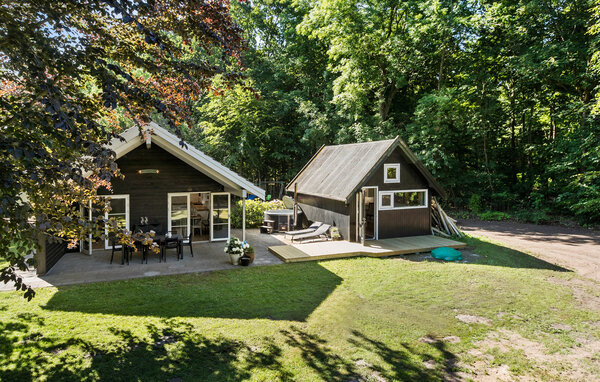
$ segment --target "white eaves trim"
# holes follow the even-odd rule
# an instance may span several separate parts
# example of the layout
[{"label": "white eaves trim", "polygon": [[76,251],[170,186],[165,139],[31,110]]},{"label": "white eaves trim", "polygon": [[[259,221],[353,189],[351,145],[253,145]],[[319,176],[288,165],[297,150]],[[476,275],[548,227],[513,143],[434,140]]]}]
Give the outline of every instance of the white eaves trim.
[{"label": "white eaves trim", "polygon": [[187,148],[179,145],[180,139],[155,123],[151,122],[142,129],[151,133],[150,139],[145,140],[140,137],[140,131],[137,126],[131,127],[120,134],[125,140],[124,142],[116,138],[112,140],[109,146],[116,154],[118,159],[143,144],[156,144],[160,147],[199,171],[204,173],[224,186],[238,196],[242,196],[243,190],[255,195],[264,200],[266,192],[262,189],[220,163],[189,144],[186,144]]}]

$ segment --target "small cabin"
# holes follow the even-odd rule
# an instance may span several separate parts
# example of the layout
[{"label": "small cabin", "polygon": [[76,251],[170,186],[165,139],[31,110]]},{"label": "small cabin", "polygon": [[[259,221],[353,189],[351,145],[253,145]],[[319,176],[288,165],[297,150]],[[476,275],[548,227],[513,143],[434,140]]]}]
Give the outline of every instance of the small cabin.
[{"label": "small cabin", "polygon": [[431,198],[435,196],[445,197],[444,191],[437,181],[400,138],[361,143],[323,146],[291,181],[285,191],[295,194],[295,199],[309,221],[319,221],[337,227],[344,240],[354,241],[423,235],[431,234],[431,217],[430,212]]}]

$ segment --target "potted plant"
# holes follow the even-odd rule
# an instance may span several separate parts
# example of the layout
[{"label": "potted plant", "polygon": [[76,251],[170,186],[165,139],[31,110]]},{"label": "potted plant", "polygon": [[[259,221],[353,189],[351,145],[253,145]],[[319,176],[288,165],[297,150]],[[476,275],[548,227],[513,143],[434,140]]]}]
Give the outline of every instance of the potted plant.
[{"label": "potted plant", "polygon": [[246,249],[245,247],[244,253],[244,257],[248,257],[249,259],[249,263],[247,264],[252,264],[254,260],[255,256],[254,249],[252,246],[248,245]]},{"label": "potted plant", "polygon": [[239,259],[244,253],[244,243],[237,238],[233,236],[227,243],[224,250],[229,256],[231,264],[235,265],[239,264]]}]

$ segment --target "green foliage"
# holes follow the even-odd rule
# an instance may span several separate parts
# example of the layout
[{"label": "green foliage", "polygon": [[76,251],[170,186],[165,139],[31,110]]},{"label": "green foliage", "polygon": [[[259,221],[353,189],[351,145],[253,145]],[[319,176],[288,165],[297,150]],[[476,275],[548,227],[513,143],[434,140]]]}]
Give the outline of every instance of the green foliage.
[{"label": "green foliage", "polygon": [[496,221],[505,220],[510,218],[510,214],[509,214],[505,212],[495,211],[484,211],[486,212],[478,213],[477,215],[480,219],[485,220]]},{"label": "green foliage", "polygon": [[[256,228],[263,224],[264,216],[264,212],[270,210],[284,209],[285,207],[282,201],[277,199],[266,201],[262,201],[258,199],[245,201],[246,207],[246,228]],[[239,200],[233,205],[231,213],[231,224],[233,228],[242,228],[242,200]]]},{"label": "green foliage", "polygon": [[[100,218],[90,222],[80,218],[80,206],[94,202],[98,187],[110,187],[110,180],[119,176],[115,153],[106,146],[118,133],[123,124],[145,123],[151,114],[159,112],[172,129],[180,125],[189,117],[189,103],[208,87],[211,77],[217,73],[227,73],[228,83],[236,83],[240,76],[226,67],[236,61],[242,46],[239,27],[231,21],[227,4],[191,0],[174,0],[167,3],[125,1],[42,1],[24,0],[3,2],[0,8],[0,196],[0,262],[5,259],[9,264],[1,270],[0,280],[13,283],[30,299],[34,293],[15,272],[27,269],[25,256],[35,249],[39,239],[63,240],[74,246],[79,239],[92,232],[118,229],[110,222]],[[197,43],[194,50],[189,41]],[[13,244],[15,251],[7,250]]]},{"label": "green foliage", "polygon": [[483,208],[481,196],[478,194],[472,194],[469,200],[469,207],[472,212],[477,214],[481,212]]}]

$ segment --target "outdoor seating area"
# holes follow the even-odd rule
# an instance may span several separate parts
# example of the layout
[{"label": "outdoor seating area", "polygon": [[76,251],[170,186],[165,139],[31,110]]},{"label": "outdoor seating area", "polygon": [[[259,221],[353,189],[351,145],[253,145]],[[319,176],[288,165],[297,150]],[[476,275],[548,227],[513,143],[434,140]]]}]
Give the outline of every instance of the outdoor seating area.
[{"label": "outdoor seating area", "polygon": [[[149,255],[147,264],[142,262],[142,252],[130,252],[130,263],[120,264],[121,248],[116,249],[114,263],[110,263],[112,249],[95,251],[92,255],[80,253],[66,253],[48,273],[42,276],[36,276],[34,270],[23,275],[27,282],[37,287],[77,284],[91,282],[121,280],[156,276],[213,271],[231,269],[239,267],[231,264],[229,257],[224,251],[225,242],[192,243],[194,257],[184,240],[183,249],[184,257],[177,261],[177,253],[175,249],[167,249],[166,254],[167,262],[158,262],[158,255]],[[255,249],[255,257],[251,267],[278,264],[283,262],[267,250],[269,246],[284,244],[279,237],[268,235],[261,235],[258,229],[248,229],[246,233],[247,239]],[[0,283],[0,290],[9,290],[12,286]],[[233,229],[231,234],[240,238],[241,230]]]},{"label": "outdoor seating area", "polygon": [[[193,257],[192,235],[184,236],[170,232],[163,234],[158,234],[154,231],[145,232],[137,227],[132,236],[133,240],[133,245],[123,245],[118,243],[115,237],[110,238],[111,250],[110,264],[114,262],[115,253],[120,253],[121,257],[121,265],[128,264],[135,254],[139,252],[141,259],[141,263],[148,263],[148,258],[155,254],[159,262],[166,262],[167,258],[167,251],[174,250],[177,256],[177,260],[183,259],[184,251],[184,246],[188,246],[191,257]],[[146,238],[150,237],[151,241]]]}]

